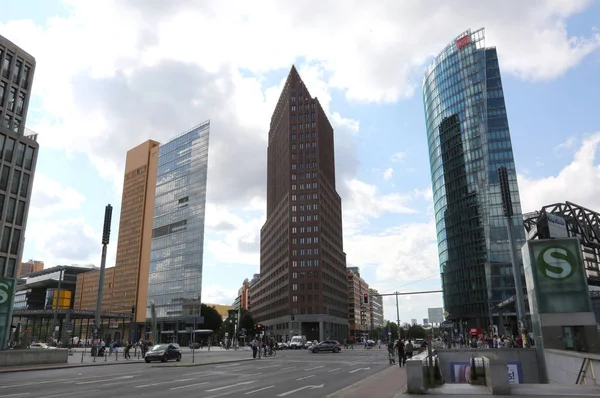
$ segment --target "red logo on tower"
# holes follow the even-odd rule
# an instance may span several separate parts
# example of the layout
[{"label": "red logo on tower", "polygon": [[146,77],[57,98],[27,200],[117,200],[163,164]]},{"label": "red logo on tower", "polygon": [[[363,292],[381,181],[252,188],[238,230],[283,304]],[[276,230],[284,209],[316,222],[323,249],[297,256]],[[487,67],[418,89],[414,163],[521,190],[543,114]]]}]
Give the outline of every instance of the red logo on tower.
[{"label": "red logo on tower", "polygon": [[469,33],[466,35],[456,40],[456,45],[457,49],[460,49],[464,47],[471,42]]}]

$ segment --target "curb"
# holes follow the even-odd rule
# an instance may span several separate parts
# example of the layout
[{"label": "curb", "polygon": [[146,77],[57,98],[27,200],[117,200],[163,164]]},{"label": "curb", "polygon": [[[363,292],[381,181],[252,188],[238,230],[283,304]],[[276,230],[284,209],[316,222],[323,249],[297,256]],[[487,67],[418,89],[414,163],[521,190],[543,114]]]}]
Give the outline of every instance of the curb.
[{"label": "curb", "polygon": [[238,359],[218,361],[213,362],[185,363],[180,363],[160,365],[151,365],[151,367],[156,368],[166,368],[187,367],[191,367],[222,364],[250,361],[254,358],[244,358],[242,359]]},{"label": "curb", "polygon": [[[359,388],[364,385],[367,384],[377,378],[381,377],[383,373],[387,372],[391,373],[391,369],[395,369],[392,367],[390,367],[367,377],[346,387],[328,395],[324,398],[343,398],[343,395],[339,395]],[[405,386],[401,386],[399,393],[403,388]],[[398,394],[396,393],[394,397]]]}]

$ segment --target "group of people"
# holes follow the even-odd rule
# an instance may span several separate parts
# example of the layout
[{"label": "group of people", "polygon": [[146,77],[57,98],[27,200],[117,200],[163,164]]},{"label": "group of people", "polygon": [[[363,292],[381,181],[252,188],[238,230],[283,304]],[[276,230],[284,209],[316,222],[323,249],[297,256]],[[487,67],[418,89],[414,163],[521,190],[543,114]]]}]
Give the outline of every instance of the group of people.
[{"label": "group of people", "polygon": [[[406,364],[406,360],[412,358],[415,348],[413,344],[410,340],[400,339],[395,341],[390,341],[388,344],[388,352],[390,360],[390,363],[395,363],[395,358],[397,354],[398,357],[398,363],[400,367],[405,366]],[[427,343],[425,340],[420,347],[416,348],[417,352],[427,347]]]},{"label": "group of people", "polygon": [[259,358],[262,356],[267,356],[267,348],[272,352],[275,348],[275,343],[273,339],[259,338],[255,337],[250,343],[252,350],[254,359]]}]

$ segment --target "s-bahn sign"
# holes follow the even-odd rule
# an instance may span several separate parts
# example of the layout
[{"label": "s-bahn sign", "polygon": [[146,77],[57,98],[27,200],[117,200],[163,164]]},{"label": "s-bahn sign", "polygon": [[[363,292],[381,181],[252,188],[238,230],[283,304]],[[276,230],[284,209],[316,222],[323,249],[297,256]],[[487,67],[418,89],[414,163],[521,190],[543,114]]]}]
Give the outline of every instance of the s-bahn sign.
[{"label": "s-bahn sign", "polygon": [[538,313],[559,313],[588,312],[592,310],[588,292],[587,278],[584,266],[581,245],[578,238],[561,238],[557,239],[530,240],[522,247],[523,262],[530,305],[534,305]]},{"label": "s-bahn sign", "polygon": [[4,349],[8,340],[9,340],[11,331],[11,313],[13,302],[14,292],[16,284],[16,279],[12,278],[0,278],[0,349]]}]

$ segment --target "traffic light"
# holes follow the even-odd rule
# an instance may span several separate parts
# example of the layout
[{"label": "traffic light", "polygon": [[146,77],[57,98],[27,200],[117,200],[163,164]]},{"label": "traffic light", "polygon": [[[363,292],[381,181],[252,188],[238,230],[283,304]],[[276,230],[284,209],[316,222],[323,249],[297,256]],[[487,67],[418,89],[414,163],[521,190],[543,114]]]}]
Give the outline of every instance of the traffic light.
[{"label": "traffic light", "polygon": [[264,325],[260,324],[256,324],[256,328],[259,332],[260,331],[262,330],[262,326]]},{"label": "traffic light", "polygon": [[511,324],[510,322],[505,322],[504,325],[506,328],[510,328]]},{"label": "traffic light", "polygon": [[369,302],[369,297],[368,293],[364,293],[363,296],[363,302],[364,304],[368,304]]},{"label": "traffic light", "polygon": [[131,308],[131,313],[134,314],[135,314],[135,305],[132,305]]}]

